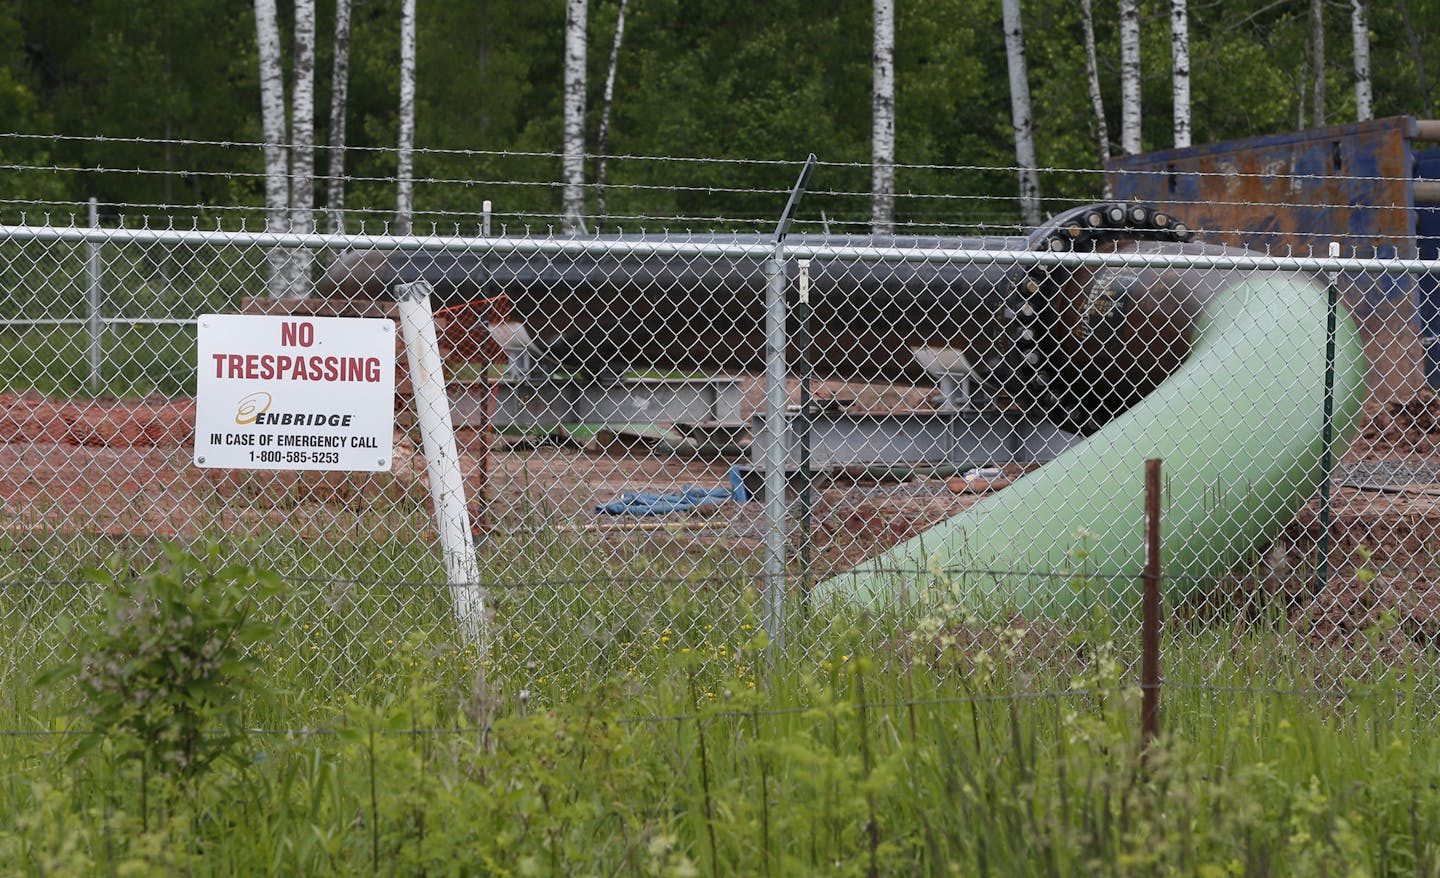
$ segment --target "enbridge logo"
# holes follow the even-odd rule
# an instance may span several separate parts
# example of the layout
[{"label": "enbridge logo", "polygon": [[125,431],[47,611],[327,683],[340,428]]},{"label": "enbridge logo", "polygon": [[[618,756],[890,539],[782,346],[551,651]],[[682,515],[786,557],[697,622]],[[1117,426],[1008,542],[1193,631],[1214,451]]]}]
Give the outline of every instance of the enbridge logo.
[{"label": "enbridge logo", "polygon": [[270,393],[259,391],[247,395],[238,401],[235,421],[236,425],[246,425],[255,423],[260,415],[268,411],[273,401]]}]

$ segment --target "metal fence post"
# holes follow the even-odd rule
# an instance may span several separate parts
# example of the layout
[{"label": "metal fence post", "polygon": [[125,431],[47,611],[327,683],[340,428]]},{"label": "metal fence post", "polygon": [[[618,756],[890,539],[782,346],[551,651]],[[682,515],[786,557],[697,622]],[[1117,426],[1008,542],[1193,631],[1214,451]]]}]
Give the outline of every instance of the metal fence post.
[{"label": "metal fence post", "polygon": [[[1318,540],[1319,552],[1315,590],[1316,594],[1322,593],[1328,584],[1329,570],[1328,560],[1331,522],[1331,487],[1333,464],[1332,448],[1334,425],[1334,391],[1337,333],[1337,281],[1336,272],[1327,272],[1327,311],[1323,397],[1322,450],[1321,465],[1322,473],[1319,515],[1320,531]],[[1333,260],[1340,257],[1340,243],[1330,241],[1328,254]]]},{"label": "metal fence post", "polygon": [[772,656],[783,652],[785,635],[786,495],[786,442],[787,438],[786,411],[786,277],[782,243],[777,242],[774,252],[765,265],[766,297],[765,372],[766,429],[764,492],[765,527],[763,569],[765,613],[764,624]]},{"label": "metal fence post", "polygon": [[436,521],[457,620],[466,642],[476,645],[483,657],[487,652],[487,619],[464,484],[430,302],[431,284],[423,280],[395,287],[395,299],[405,342],[416,411],[419,422]]},{"label": "metal fence post", "polygon": [[[88,246],[87,269],[88,332],[87,347],[87,362],[88,366],[87,387],[92,394],[98,394],[102,385],[103,335],[105,329],[103,320],[102,255],[102,243],[93,240]],[[99,229],[98,200],[92,196],[88,203],[88,226],[93,229]]]},{"label": "metal fence post", "polygon": [[1142,615],[1142,748],[1146,752],[1159,733],[1161,669],[1159,652],[1160,640],[1160,584],[1162,567],[1161,546],[1161,459],[1148,459],[1145,463],[1145,495],[1146,547],[1143,580]]},{"label": "metal fence post", "polygon": [[786,633],[786,557],[787,483],[786,462],[788,456],[786,338],[787,304],[784,241],[817,160],[813,153],[807,157],[777,224],[772,254],[765,264],[766,296],[765,356],[766,444],[764,451],[765,467],[765,527],[763,573],[765,600],[764,628],[769,639],[769,653],[773,664],[784,653]]},{"label": "metal fence post", "polygon": [[810,588],[812,579],[812,540],[811,536],[813,507],[812,493],[811,448],[812,394],[809,358],[810,336],[810,260],[802,259],[798,261],[798,301],[795,309],[796,327],[797,368],[799,372],[800,390],[796,429],[798,435],[799,477],[799,512],[801,532],[800,561],[801,588],[800,595],[802,612],[808,613]]}]

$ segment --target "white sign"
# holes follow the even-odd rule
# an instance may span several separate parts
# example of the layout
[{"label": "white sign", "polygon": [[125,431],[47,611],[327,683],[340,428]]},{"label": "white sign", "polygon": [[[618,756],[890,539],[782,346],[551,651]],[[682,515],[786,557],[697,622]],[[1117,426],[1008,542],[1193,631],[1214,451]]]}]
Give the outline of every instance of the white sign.
[{"label": "white sign", "polygon": [[201,468],[381,471],[390,469],[393,446],[395,333],[391,320],[294,316],[202,315],[198,323],[194,461]]}]

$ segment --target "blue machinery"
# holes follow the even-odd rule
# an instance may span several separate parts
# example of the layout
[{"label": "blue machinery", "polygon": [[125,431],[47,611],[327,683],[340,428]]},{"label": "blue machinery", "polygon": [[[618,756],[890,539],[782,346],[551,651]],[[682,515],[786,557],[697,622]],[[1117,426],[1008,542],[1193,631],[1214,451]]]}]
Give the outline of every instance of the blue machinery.
[{"label": "blue machinery", "polygon": [[[1156,204],[1206,231],[1206,240],[1268,253],[1323,256],[1331,240],[1341,243],[1343,256],[1440,259],[1440,122],[1399,116],[1339,126],[1258,137],[1118,158],[1107,166],[1116,198]],[[1342,278],[1342,295],[1360,325],[1371,364],[1370,392],[1381,398],[1408,398],[1424,385],[1440,389],[1440,278],[1428,277]]]}]

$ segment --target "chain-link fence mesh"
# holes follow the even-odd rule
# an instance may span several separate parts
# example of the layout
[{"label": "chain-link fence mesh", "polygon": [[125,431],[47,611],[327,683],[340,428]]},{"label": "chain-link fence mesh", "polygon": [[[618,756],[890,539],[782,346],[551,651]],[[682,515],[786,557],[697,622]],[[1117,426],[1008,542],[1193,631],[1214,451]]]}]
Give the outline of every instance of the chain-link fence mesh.
[{"label": "chain-link fence mesh", "polygon": [[[642,678],[655,652],[689,651],[752,681],[762,672],[747,645],[763,635],[797,658],[839,626],[880,644],[897,638],[985,644],[1038,664],[1068,651],[1076,630],[1137,628],[1145,547],[1143,461],[1162,459],[1166,642],[1183,638],[1189,658],[1166,667],[1170,682],[1330,686],[1436,661],[1440,412],[1426,382],[1434,341],[1426,327],[1440,272],[1413,217],[1389,251],[1347,227],[1276,233],[1285,204],[1238,199],[1228,228],[1206,227],[1198,204],[1108,201],[1061,211],[1039,229],[993,237],[828,235],[811,224],[782,241],[760,232],[634,232],[570,237],[438,229],[417,236],[280,234],[147,223],[32,222],[0,228],[1,531],[11,678],[22,679],[66,642],[65,620],[97,598],[86,567],[144,563],[159,541],[213,542],[284,577],[274,660],[316,681],[347,687],[397,644],[421,639],[460,666],[517,667],[542,687],[575,660]],[[408,359],[398,332],[393,460],[383,473],[196,466],[197,320],[206,313],[396,319],[397,287],[421,284],[437,329],[480,582],[454,582],[445,565]],[[462,592],[484,600],[484,640],[465,637],[455,615]],[[1256,632],[1285,632],[1286,654],[1247,655],[1237,646]]]}]

